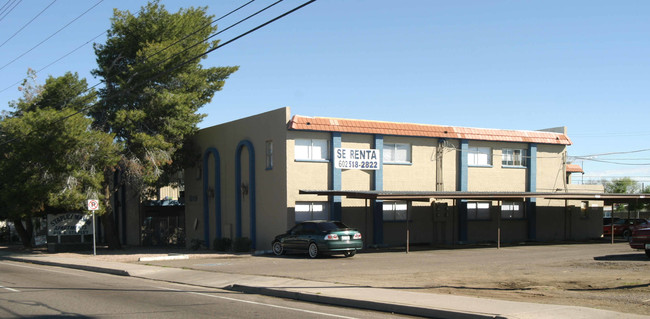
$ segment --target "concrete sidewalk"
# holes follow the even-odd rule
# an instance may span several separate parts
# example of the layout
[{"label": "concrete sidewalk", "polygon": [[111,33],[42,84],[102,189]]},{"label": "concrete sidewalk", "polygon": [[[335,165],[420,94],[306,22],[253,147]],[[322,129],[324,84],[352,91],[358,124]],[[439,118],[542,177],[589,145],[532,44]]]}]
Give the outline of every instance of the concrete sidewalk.
[{"label": "concrete sidewalk", "polygon": [[4,260],[70,268],[126,276],[206,287],[239,291],[320,303],[382,311],[417,316],[439,318],[582,318],[650,318],[645,316],[582,307],[509,301],[461,296],[417,292],[338,284],[268,276],[226,274],[193,270],[152,266],[130,263],[100,261],[81,257],[63,257],[47,254],[28,254],[0,252],[0,260]]}]

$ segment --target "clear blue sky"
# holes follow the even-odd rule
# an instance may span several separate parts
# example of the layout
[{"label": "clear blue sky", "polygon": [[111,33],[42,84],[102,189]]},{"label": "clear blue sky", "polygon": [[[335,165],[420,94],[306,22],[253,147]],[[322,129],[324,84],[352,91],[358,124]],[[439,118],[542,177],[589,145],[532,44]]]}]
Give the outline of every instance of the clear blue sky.
[{"label": "clear blue sky", "polygon": [[[294,114],[473,127],[527,130],[566,126],[573,145],[568,148],[570,157],[619,152],[623,154],[595,156],[592,160],[577,160],[586,169],[585,180],[613,177],[632,176],[650,185],[650,129],[649,125],[650,77],[650,1],[447,1],[319,0],[292,14],[212,53],[202,62],[206,66],[240,65],[240,69],[201,111],[209,115],[200,126],[206,127],[290,105]],[[88,72],[96,66],[91,43],[104,43],[106,35],[90,40],[109,28],[113,8],[137,12],[144,1],[106,0],[29,53],[10,63],[93,6],[98,0],[59,0],[0,48],[0,109],[20,96],[14,83],[24,78],[28,67],[39,70],[85,43],[90,42],[69,56],[39,72],[40,83],[49,75],[58,76],[67,71],[77,72],[92,85],[98,82]],[[49,5],[52,0],[28,0],[20,2],[11,12],[0,14],[0,45]],[[307,1],[286,0],[269,11],[219,35],[224,42]],[[190,3],[195,6],[209,5],[208,12],[219,17],[247,1],[163,1],[170,12]],[[221,30],[274,1],[258,0],[232,16],[219,22]],[[13,1],[0,0],[0,7]]]}]

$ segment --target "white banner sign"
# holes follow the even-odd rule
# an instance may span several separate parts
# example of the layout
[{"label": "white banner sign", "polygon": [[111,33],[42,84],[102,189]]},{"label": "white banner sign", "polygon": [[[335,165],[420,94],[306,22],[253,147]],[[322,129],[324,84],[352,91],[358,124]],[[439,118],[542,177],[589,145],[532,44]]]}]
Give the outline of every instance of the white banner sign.
[{"label": "white banner sign", "polygon": [[335,148],[335,162],[334,160],[335,168],[344,169],[378,170],[380,168],[381,162],[379,155],[379,150],[375,149],[359,149],[339,148]]},{"label": "white banner sign", "polygon": [[92,215],[76,213],[67,213],[69,214],[48,215],[48,236],[69,235],[88,235],[93,233],[92,220],[91,222]]}]

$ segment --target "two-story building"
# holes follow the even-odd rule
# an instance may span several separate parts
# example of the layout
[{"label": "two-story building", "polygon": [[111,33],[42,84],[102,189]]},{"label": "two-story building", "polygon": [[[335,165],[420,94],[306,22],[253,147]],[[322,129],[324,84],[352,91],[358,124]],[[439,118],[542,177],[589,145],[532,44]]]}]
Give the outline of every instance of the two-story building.
[{"label": "two-story building", "polygon": [[[589,239],[599,237],[602,229],[602,202],[572,201],[524,197],[520,200],[505,200],[501,197],[462,200],[441,198],[417,201],[395,200],[372,200],[333,195],[320,197],[316,192],[300,195],[300,190],[346,191],[478,192],[493,193],[569,192],[578,190],[567,184],[567,147],[571,142],[564,128],[535,131],[489,129],[302,116],[290,114],[288,107],[200,130],[193,141],[202,151],[201,160],[185,170],[186,240],[199,239],[211,244],[215,238],[249,237],[257,250],[268,250],[274,236],[285,231],[300,221],[314,219],[337,219],[362,231],[366,246],[401,245],[405,243],[404,229],[408,223],[410,242],[415,243],[471,243],[497,241],[497,234],[504,242]],[[579,191],[602,192],[602,187],[596,186]]]}]

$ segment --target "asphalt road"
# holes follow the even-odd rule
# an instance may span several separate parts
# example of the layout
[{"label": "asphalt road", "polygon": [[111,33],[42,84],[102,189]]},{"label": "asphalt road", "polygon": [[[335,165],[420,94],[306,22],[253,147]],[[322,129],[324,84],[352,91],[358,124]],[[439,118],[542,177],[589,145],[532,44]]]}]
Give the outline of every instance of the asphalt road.
[{"label": "asphalt road", "polygon": [[178,318],[407,318],[390,314],[313,304],[277,298],[161,282],[60,268],[2,261],[0,267],[0,318]]}]

